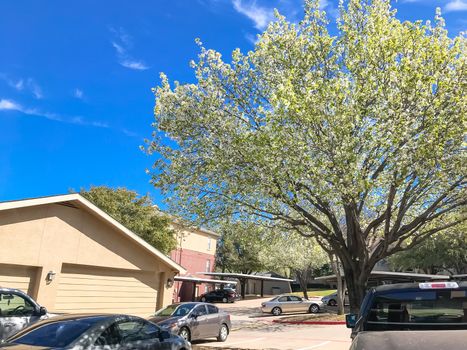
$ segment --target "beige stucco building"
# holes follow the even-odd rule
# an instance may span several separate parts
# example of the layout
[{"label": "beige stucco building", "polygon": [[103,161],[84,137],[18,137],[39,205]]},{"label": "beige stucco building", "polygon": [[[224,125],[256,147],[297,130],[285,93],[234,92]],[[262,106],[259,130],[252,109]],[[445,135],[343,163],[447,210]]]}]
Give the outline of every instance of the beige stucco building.
[{"label": "beige stucco building", "polygon": [[173,279],[175,275],[187,272],[181,266],[150,245],[77,193],[66,195],[0,203],[0,286],[17,288],[26,292],[52,312],[93,312],[125,313],[143,316],[147,316],[153,313],[155,309],[171,303],[173,294]]}]

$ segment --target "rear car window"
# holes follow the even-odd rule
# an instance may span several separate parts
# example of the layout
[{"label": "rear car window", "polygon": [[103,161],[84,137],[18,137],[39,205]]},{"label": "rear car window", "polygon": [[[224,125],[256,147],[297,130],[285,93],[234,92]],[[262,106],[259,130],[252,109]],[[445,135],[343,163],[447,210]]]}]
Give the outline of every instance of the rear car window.
[{"label": "rear car window", "polygon": [[27,333],[12,340],[11,342],[17,344],[21,344],[35,346],[56,348],[54,347],[66,347],[79,338],[79,336],[89,329],[94,324],[85,320],[68,320],[70,321],[65,321],[49,323],[34,329]]},{"label": "rear car window", "polygon": [[376,295],[371,306],[367,321],[368,329],[380,330],[381,329],[415,329],[419,328],[440,329],[467,329],[467,289],[459,289],[457,290],[436,290],[395,292],[384,294]]},{"label": "rear car window", "polygon": [[216,306],[212,305],[207,305],[209,315],[210,314],[217,314],[218,312],[218,308]]}]

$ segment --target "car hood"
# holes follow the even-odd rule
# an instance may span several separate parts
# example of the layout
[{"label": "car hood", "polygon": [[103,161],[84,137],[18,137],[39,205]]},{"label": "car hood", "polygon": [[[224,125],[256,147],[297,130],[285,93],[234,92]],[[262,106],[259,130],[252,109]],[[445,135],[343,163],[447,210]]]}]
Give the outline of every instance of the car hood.
[{"label": "car hood", "polygon": [[450,330],[446,331],[440,330],[434,331],[390,331],[380,332],[376,331],[368,332],[362,332],[357,335],[352,344],[351,350],[371,350],[375,349],[382,350],[465,350],[465,339],[467,339],[467,330]]},{"label": "car hood", "polygon": [[183,319],[183,317],[177,316],[154,316],[149,319],[150,321],[159,325],[160,326],[162,326],[176,322],[182,319]]}]

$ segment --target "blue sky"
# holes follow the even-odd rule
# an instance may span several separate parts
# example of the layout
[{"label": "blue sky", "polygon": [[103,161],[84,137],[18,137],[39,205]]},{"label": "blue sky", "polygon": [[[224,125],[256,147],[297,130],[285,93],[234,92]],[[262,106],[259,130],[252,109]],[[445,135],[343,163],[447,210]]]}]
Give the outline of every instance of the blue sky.
[{"label": "blue sky", "polygon": [[[226,55],[239,46],[243,50],[252,49],[256,35],[264,29],[275,8],[294,21],[301,17],[302,0],[212,0],[66,1],[0,0],[0,201],[64,193],[93,185],[123,186],[144,193],[151,193],[160,206],[161,196],[150,184],[145,169],[150,167],[154,159],[145,155],[139,148],[145,138],[151,137],[154,99],[150,89],[159,83],[159,72],[165,72],[171,80],[186,82],[194,81],[189,61],[196,58],[197,47],[193,40],[199,36],[206,47],[213,48]],[[433,19],[436,7],[441,7],[450,33],[454,35],[467,29],[467,0],[400,0],[393,5],[398,8],[398,17],[404,20]],[[332,16],[335,12],[337,1],[326,0],[321,4]]]}]

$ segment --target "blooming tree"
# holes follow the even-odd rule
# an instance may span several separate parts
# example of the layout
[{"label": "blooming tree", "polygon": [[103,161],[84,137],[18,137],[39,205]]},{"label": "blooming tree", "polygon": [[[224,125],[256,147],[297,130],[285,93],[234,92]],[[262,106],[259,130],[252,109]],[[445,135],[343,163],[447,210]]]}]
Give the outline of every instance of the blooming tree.
[{"label": "blooming tree", "polygon": [[399,21],[388,0],[349,0],[341,4],[336,37],[330,34],[325,13],[319,10],[319,1],[308,0],[305,5],[305,16],[299,24],[291,23],[280,15],[259,38],[254,50],[243,54],[238,48],[226,62],[218,52],[202,47],[198,61],[192,63],[196,76],[196,84],[171,83],[163,74],[161,85],[155,89],[156,101],[154,138],[146,149],[161,155],[154,165],[153,182],[167,194],[173,210],[186,217],[207,221],[222,217],[242,218],[311,236],[339,257],[343,267],[352,311],[357,310],[364,295],[368,277],[376,262],[397,252],[415,246],[432,235],[454,226],[466,219],[465,163],[466,85],[466,40],[463,36],[449,37],[442,16],[437,12],[434,23]]}]

